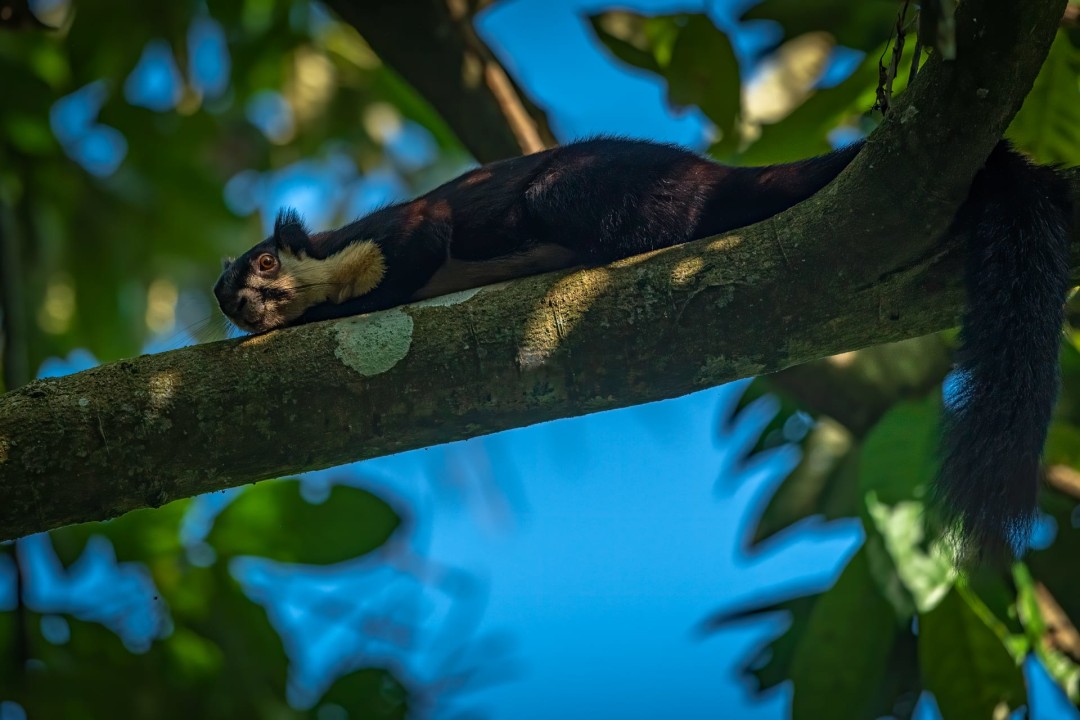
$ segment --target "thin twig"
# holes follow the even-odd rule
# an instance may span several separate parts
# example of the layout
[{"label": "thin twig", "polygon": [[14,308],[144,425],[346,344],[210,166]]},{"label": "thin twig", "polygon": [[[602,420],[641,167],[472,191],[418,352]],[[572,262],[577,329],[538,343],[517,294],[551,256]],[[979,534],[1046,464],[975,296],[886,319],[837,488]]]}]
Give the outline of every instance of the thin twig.
[{"label": "thin twig", "polygon": [[524,153],[537,152],[556,143],[544,116],[534,107],[528,107],[526,98],[510,77],[492,51],[475,30],[474,21],[475,9],[464,0],[446,0],[451,19],[456,29],[469,51],[473,53],[482,65],[484,80]]}]

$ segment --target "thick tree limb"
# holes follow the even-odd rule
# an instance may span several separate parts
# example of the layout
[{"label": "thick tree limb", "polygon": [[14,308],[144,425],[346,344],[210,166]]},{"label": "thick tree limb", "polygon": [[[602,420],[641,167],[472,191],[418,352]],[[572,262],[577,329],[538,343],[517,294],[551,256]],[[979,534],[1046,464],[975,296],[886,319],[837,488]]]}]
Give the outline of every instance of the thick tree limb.
[{"label": "thick tree limb", "polygon": [[[841,178],[809,201],[771,220],[718,239],[705,240],[596,269],[538,277],[385,312],[129,360],[60,379],[39,381],[0,398],[0,538],[8,538],[263,479],[575,415],[661,399],[853,349],[930,333],[953,325],[963,302],[956,237],[942,237],[970,179],[1030,85],[1061,15],[1059,0],[1012,2],[967,0],[960,9],[980,15],[981,40],[971,43],[971,18],[962,18],[959,60],[927,67],[898,111]],[[986,47],[992,43],[1017,43],[1005,50]]]},{"label": "thick tree limb", "polygon": [[803,294],[780,245],[811,242],[796,229],[766,222],[721,239],[701,241],[597,269],[534,277],[398,309],[118,362],[68,377],[38,381],[0,398],[0,537],[9,538],[74,522],[107,518],[129,510],[258,480],[441,443],[552,419],[658,400],[861,347],[916,336],[953,326],[963,302],[957,252],[924,262],[855,291]]}]

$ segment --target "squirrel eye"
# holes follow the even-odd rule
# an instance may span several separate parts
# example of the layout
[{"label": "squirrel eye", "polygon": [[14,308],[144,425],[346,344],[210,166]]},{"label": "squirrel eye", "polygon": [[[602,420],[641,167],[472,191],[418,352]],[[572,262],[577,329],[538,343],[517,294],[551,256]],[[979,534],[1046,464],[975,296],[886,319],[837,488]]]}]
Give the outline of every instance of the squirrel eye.
[{"label": "squirrel eye", "polygon": [[277,267],[277,259],[272,254],[264,253],[257,258],[257,266],[260,271],[267,272],[271,271]]}]

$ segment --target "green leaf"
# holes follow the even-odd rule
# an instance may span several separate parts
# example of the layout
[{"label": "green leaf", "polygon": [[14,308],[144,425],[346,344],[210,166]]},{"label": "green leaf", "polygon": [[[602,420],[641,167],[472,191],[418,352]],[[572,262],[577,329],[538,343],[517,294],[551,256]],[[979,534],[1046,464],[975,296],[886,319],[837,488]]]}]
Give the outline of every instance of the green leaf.
[{"label": "green leaf", "polygon": [[1049,464],[1063,464],[1073,467],[1080,467],[1080,428],[1065,422],[1055,422],[1049,430],[1044,453],[1045,462]]},{"label": "green leaf", "polygon": [[741,106],[740,77],[738,63],[729,39],[705,14],[679,15],[648,18],[628,12],[616,11],[590,17],[590,23],[601,42],[620,60],[630,65],[663,76],[668,82],[668,100],[676,107],[698,106],[723,135],[717,149],[723,154],[733,154],[738,142],[737,123]]},{"label": "green leaf", "polygon": [[1080,164],[1080,49],[1071,43],[1068,32],[1062,29],[1058,31],[1047,58],[1021,108],[1008,129],[1007,137],[1029,152],[1039,161],[1045,163]]},{"label": "green leaf", "polygon": [[[400,719],[406,717],[408,709],[406,691],[399,682],[386,671],[374,669],[365,669],[344,675],[334,683],[323,698],[321,705],[334,704],[348,709],[350,717],[358,717],[382,720]],[[322,716],[322,712],[317,712],[316,716]]]},{"label": "green leaf", "polygon": [[50,537],[55,551],[64,565],[69,565],[81,555],[90,536],[102,535],[109,539],[117,550],[117,560],[121,562],[132,561],[145,562],[152,570],[158,563],[170,562],[180,553],[179,528],[191,500],[177,500],[160,508],[131,511],[110,521],[81,523],[64,527],[50,532]]},{"label": "green leaf", "polygon": [[299,482],[295,480],[282,480],[260,484],[249,489],[227,507],[217,519],[207,540],[221,556],[253,555],[290,563],[325,564],[338,562],[370,552],[387,540],[397,526],[398,518],[389,505],[370,493],[356,488],[334,485],[328,500],[316,506],[306,501],[298,494]]},{"label": "green leaf", "polygon": [[805,631],[808,619],[819,596],[809,595],[764,605],[756,604],[726,612],[718,613],[709,618],[705,626],[706,632],[737,622],[748,621],[759,621],[765,618],[782,618],[790,621],[786,631],[758,649],[756,653],[748,656],[742,666],[742,671],[756,679],[759,690],[763,691],[788,681],[793,656]]},{"label": "green leaf", "polygon": [[747,164],[769,164],[794,161],[826,152],[830,149],[828,134],[851,118],[861,115],[869,110],[878,78],[877,55],[871,53],[865,58],[852,75],[833,87],[816,90],[807,100],[778,122],[761,126],[761,136],[740,154],[740,162]]},{"label": "green leaf", "polygon": [[820,596],[814,606],[794,653],[791,666],[791,678],[794,682],[793,716],[796,720],[826,718],[863,718],[884,673],[897,630],[891,606],[879,592],[871,576],[864,551],[860,549],[851,560],[833,588]]},{"label": "green leaf", "polygon": [[738,142],[737,123],[741,106],[739,67],[730,41],[725,33],[715,27],[706,15],[691,15],[678,33],[672,50],[671,59],[664,73],[669,83],[668,96],[671,103],[677,106],[697,105],[717,127],[723,135],[720,145],[721,152],[733,152]]},{"label": "green leaf", "polygon": [[925,496],[936,469],[936,453],[938,437],[939,394],[934,392],[921,399],[897,403],[876,424],[866,438],[860,453],[859,480],[868,533],[866,549],[872,576],[900,619],[905,619],[919,610],[926,612],[937,603],[955,580],[950,554],[942,542],[936,540],[927,551],[925,547]]},{"label": "green leaf", "polygon": [[204,677],[211,677],[220,673],[224,662],[223,654],[217,645],[186,627],[177,627],[163,646],[164,651],[167,655],[170,668],[177,677],[193,683]]},{"label": "green leaf", "polygon": [[924,549],[923,542],[925,533],[923,519],[924,508],[922,503],[908,501],[889,506],[877,501],[876,493],[870,491],[867,495],[867,511],[891,559],[897,575],[914,601],[919,612],[928,612],[947,594],[957,576],[951,557],[941,541],[933,543],[929,552]]},{"label": "green leaf", "polygon": [[659,16],[645,19],[642,25],[642,30],[654,55],[661,66],[666,68],[670,63],[674,43],[687,16],[681,15]]},{"label": "green leaf", "polygon": [[1060,355],[1062,386],[1063,391],[1060,395],[1044,453],[1044,460],[1048,465],[1057,464],[1064,464],[1074,468],[1080,468],[1080,349],[1080,332],[1070,327],[1062,347]]},{"label": "green leaf", "polygon": [[874,492],[878,502],[891,505],[910,500],[920,500],[925,497],[937,465],[936,455],[938,439],[940,403],[938,394],[934,393],[923,399],[898,403],[881,419],[867,437],[861,452],[859,473],[861,490],[865,493]]},{"label": "green leaf", "polygon": [[1011,710],[1027,702],[1022,670],[1005,645],[1007,635],[989,611],[973,593],[958,585],[932,610],[919,616],[919,657],[926,689],[934,693],[944,718],[991,718],[1001,703]]},{"label": "green leaf", "polygon": [[675,41],[687,19],[684,14],[649,17],[622,10],[601,13],[589,17],[590,23],[601,42],[620,60],[632,66],[661,75],[670,62]]},{"label": "green leaf", "polygon": [[627,12],[609,12],[597,15],[593,15],[588,18],[593,31],[606,48],[619,60],[627,64],[659,75],[663,75],[663,69],[652,50],[651,44],[643,28],[645,17]]},{"label": "green leaf", "polygon": [[[776,123],[762,125],[760,137],[740,154],[740,162],[747,164],[769,164],[794,161],[829,151],[832,147],[828,136],[835,129],[846,126],[869,129],[876,125],[880,116],[871,112],[876,96],[879,57],[889,48],[882,42],[869,51],[851,75],[835,86],[816,90],[808,99]],[[893,83],[894,96],[900,94],[907,86],[908,74],[905,69]],[[912,59],[914,44],[910,42],[905,47],[900,63],[901,68],[909,68]]]},{"label": "green leaf", "polygon": [[151,717],[155,718],[274,717],[284,720],[301,716],[285,702],[285,681],[288,663],[281,643],[261,608],[243,596],[223,567],[214,570],[198,569],[194,574],[214,577],[210,585],[201,588],[207,605],[204,616],[173,614],[174,632],[142,654],[131,654],[112,633],[99,625],[69,619],[72,637],[67,645],[55,646],[35,637],[34,654],[45,666],[23,689],[28,717]]},{"label": "green leaf", "polygon": [[[771,497],[754,530],[753,541],[755,545],[807,517],[815,516],[828,520],[853,516],[858,513],[857,472],[858,455],[848,430],[827,416],[816,419],[814,425],[802,443],[803,455],[799,465],[782,483]],[[763,438],[773,431],[779,442],[784,438],[780,429],[771,431],[767,429]],[[781,410],[780,417],[787,420],[792,414]]]},{"label": "green leaf", "polygon": [[810,3],[803,0],[765,0],[750,8],[743,16],[742,20],[769,20],[777,22],[782,26],[786,37],[794,37],[804,33],[823,30],[832,33],[839,44],[856,49],[870,51],[892,34],[899,4],[891,0],[863,0],[854,3],[849,0],[816,0]]},{"label": "green leaf", "polygon": [[44,119],[20,114],[10,114],[4,122],[3,133],[12,144],[27,155],[44,156],[56,152],[56,141]]}]

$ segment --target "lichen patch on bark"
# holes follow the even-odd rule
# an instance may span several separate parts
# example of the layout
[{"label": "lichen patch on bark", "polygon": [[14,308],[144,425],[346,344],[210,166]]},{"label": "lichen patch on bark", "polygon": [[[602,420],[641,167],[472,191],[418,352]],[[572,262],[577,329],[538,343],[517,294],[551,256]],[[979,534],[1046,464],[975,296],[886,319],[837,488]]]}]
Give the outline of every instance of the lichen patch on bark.
[{"label": "lichen patch on bark", "polygon": [[332,331],[336,333],[335,356],[354,371],[366,376],[378,375],[389,370],[407,355],[412,342],[413,318],[400,308],[389,310],[335,322]]}]

